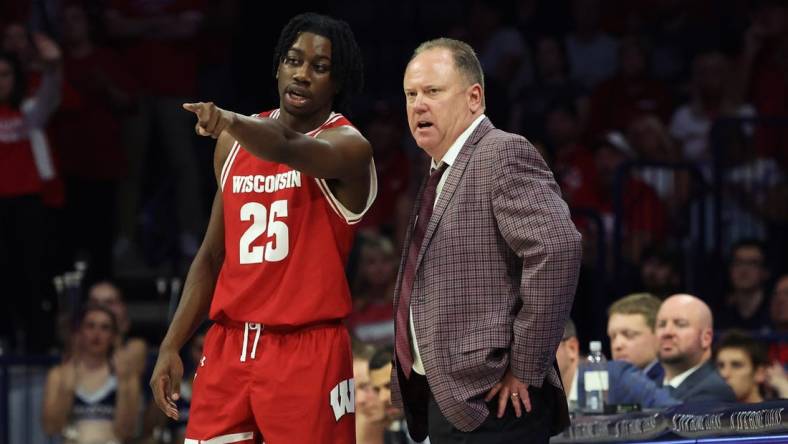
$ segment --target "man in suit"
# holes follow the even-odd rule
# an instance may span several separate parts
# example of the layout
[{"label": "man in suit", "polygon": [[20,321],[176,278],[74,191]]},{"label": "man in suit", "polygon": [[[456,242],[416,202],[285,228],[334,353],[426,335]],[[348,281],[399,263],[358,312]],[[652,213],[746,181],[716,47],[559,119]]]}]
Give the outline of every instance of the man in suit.
[{"label": "man in suit", "polygon": [[706,303],[694,296],[686,294],[677,294],[666,299],[660,307],[657,317],[656,331],[659,339],[658,357],[665,371],[663,385],[672,392],[672,396],[685,402],[713,401],[718,402],[735,402],[736,398],[734,393],[717,372],[711,358],[711,348],[713,337],[713,320],[711,311]]},{"label": "man in suit", "polygon": [[649,293],[635,293],[615,301],[608,309],[607,333],[610,341],[612,359],[628,362],[642,370],[643,374],[653,381],[661,382],[664,377],[664,370],[657,358],[658,339],[654,329],[657,313],[662,301]]},{"label": "man in suit", "polygon": [[411,216],[395,292],[395,368],[392,374],[392,395],[395,405],[403,405],[411,436],[418,441],[428,435],[433,444],[452,442],[475,443],[548,442],[549,436],[568,426],[566,403],[554,357],[575,293],[581,254],[580,239],[551,172],[535,148],[525,138],[496,129],[485,115],[484,82],[479,62],[469,45],[452,39],[437,39],[419,45],[407,66],[403,82],[409,126],[416,143],[432,158],[432,171],[421,188]]}]

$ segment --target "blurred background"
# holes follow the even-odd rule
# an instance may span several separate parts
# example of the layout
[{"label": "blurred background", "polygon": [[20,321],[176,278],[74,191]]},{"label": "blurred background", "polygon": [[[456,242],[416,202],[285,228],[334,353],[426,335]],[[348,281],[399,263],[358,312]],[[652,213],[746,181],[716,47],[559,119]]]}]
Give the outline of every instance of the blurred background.
[{"label": "blurred background", "polygon": [[[310,10],[348,21],[365,56],[365,87],[347,115],[373,145],[380,186],[379,197],[361,225],[348,269],[355,309],[347,324],[357,340],[385,346],[394,338],[391,301],[400,248],[412,201],[429,161],[413,142],[405,118],[401,76],[412,51],[422,41],[442,35],[462,39],[475,47],[486,74],[487,114],[497,127],[523,135],[538,148],[553,171],[584,240],[584,258],[573,313],[581,344],[606,337],[606,307],[623,295],[645,291],[663,298],[678,291],[696,294],[714,308],[715,329],[744,328],[770,348],[772,358],[786,363],[785,336],[788,320],[788,3],[777,0],[436,0],[292,2],[171,0],[3,0],[0,4],[0,344],[3,366],[0,375],[0,442],[41,442],[40,408],[45,370],[68,355],[77,314],[89,296],[116,301],[120,345],[136,341],[141,350],[140,379],[144,388],[191,259],[200,245],[216,186],[212,164],[213,140],[195,136],[192,115],[179,107],[185,101],[212,101],[224,108],[248,114],[278,107],[272,55],[278,34],[292,15]],[[150,431],[138,426],[137,440]]]}]

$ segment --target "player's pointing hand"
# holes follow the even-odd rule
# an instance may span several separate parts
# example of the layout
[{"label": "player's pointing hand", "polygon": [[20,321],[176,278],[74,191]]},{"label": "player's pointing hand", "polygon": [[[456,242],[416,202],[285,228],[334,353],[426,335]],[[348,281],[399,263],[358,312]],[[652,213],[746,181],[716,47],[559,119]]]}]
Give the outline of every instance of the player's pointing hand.
[{"label": "player's pointing hand", "polygon": [[195,131],[202,136],[209,136],[215,139],[230,125],[235,118],[235,113],[220,108],[211,102],[199,102],[195,103],[184,103],[183,108],[194,113],[199,120],[195,126]]}]

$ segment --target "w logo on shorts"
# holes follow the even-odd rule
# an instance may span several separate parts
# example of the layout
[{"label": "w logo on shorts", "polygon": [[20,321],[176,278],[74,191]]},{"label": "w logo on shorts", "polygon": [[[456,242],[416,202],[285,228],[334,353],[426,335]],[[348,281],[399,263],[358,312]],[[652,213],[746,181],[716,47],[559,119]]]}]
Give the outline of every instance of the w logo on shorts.
[{"label": "w logo on shorts", "polygon": [[352,377],[351,379],[342,381],[333,388],[330,393],[330,402],[337,422],[346,414],[355,412],[355,393],[354,380]]}]

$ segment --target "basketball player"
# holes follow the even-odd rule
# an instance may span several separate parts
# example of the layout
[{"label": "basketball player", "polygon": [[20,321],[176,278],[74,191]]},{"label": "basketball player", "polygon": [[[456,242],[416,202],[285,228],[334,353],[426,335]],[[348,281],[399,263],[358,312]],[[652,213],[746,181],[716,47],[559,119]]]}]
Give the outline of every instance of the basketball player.
[{"label": "basketball player", "polygon": [[214,164],[218,187],[207,232],[186,279],[182,298],[161,347],[151,383],[157,405],[170,417],[178,418],[176,405],[183,368],[177,353],[207,314],[214,322],[205,339],[203,356],[196,371],[185,443],[213,442],[232,443],[354,443],[354,387],[349,336],[341,321],[352,309],[344,269],[353,238],[353,227],[372,204],[377,189],[371,146],[344,116],[331,111],[346,104],[350,94],[359,91],[362,80],[361,54],[347,23],[311,13],[295,16],[283,29],[276,48],[274,68],[280,99],[280,108],[249,117],[229,112],[210,103],[183,104],[197,116],[196,132],[218,139]]}]

